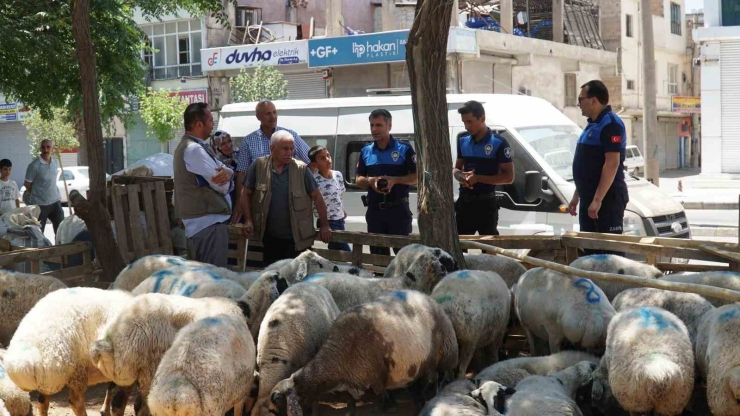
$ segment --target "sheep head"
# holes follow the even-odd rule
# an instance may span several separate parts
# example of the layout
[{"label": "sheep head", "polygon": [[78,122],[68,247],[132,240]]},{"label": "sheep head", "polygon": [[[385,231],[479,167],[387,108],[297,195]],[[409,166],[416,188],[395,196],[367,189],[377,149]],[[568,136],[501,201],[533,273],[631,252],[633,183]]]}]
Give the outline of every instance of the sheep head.
[{"label": "sheep head", "polygon": [[515,393],[515,389],[504,386],[494,381],[487,381],[479,388],[470,393],[471,396],[489,409],[489,414],[495,414],[490,410],[495,410],[496,412],[503,413],[505,407],[506,399]]},{"label": "sheep head", "polygon": [[298,396],[296,392],[293,377],[291,377],[278,383],[273,389],[270,396],[269,412],[279,416],[303,416],[303,410],[300,405]]},{"label": "sheep head", "polygon": [[284,276],[289,277],[291,283],[300,282],[307,276],[323,272],[338,272],[340,271],[339,267],[332,262],[324,258],[312,251],[307,250],[294,259],[292,262],[280,269]]}]

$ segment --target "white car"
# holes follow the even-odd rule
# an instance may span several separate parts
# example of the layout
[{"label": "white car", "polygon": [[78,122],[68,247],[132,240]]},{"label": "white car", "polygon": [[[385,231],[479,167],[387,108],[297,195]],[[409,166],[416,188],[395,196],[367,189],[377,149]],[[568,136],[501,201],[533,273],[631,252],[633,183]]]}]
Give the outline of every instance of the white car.
[{"label": "white car", "polygon": [[634,175],[637,175],[644,172],[644,159],[640,151],[638,146],[634,145],[627,145],[625,155],[625,160],[624,164],[628,172]]},{"label": "white car", "polygon": [[[65,180],[67,184],[67,189],[70,194],[74,190],[76,190],[81,194],[86,197],[89,189],[89,167],[85,166],[73,166],[69,167],[64,167],[63,171],[59,168],[57,175],[57,185],[61,198],[61,202],[66,205],[67,201],[67,194],[65,191]],[[19,190],[22,195],[25,191],[25,185]],[[110,177],[107,173],[106,175],[106,180]]]}]

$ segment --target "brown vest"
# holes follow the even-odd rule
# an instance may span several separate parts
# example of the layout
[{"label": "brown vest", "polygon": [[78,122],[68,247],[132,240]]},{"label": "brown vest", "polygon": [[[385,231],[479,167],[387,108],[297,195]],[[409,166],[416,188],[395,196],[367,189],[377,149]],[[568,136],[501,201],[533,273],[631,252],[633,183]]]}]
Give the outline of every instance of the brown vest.
[{"label": "brown vest", "polygon": [[[312,198],[306,191],[304,179],[307,165],[294,159],[287,167],[289,178],[289,203],[291,227],[296,250],[300,251],[311,247],[315,239],[316,231],[313,225]],[[271,155],[256,159],[255,164],[255,188],[252,195],[252,218],[254,226],[254,233],[262,241],[265,233],[271,198],[271,181],[273,165]]]},{"label": "brown vest", "polygon": [[[175,199],[174,203],[176,216],[181,219],[190,219],[204,216],[210,214],[215,214],[230,215],[231,211],[225,198],[228,197],[220,194],[209,186],[198,186],[196,175],[187,170],[184,160],[184,152],[187,146],[191,143],[198,143],[190,137],[185,134],[178,145],[174,154],[173,166],[174,168],[174,187]],[[216,160],[209,146],[203,146],[210,156]]]}]

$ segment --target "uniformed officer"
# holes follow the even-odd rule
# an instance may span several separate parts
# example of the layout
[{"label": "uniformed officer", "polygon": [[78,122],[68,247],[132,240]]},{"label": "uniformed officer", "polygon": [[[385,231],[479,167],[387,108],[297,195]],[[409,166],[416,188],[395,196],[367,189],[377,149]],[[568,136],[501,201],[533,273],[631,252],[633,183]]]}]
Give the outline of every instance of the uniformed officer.
[{"label": "uniformed officer", "polygon": [[609,91],[600,80],[594,80],[582,85],[578,99],[583,115],[588,117],[588,124],[578,141],[573,164],[573,176],[576,187],[576,191],[569,205],[570,214],[575,216],[578,207],[580,231],[618,234],[622,234],[624,213],[628,200],[628,193],[625,181],[623,164],[625,159],[626,135],[624,124],[609,106]]},{"label": "uniformed officer", "polygon": [[[412,214],[409,208],[409,187],[417,183],[416,168],[416,154],[410,144],[396,140],[390,133],[392,126],[392,116],[386,109],[376,109],[369,115],[370,129],[375,142],[362,148],[357,168],[356,184],[362,189],[368,189],[366,219],[368,232],[393,235],[409,235],[412,230]],[[370,251],[374,254],[390,255],[390,249],[370,246]]]},{"label": "uniformed officer", "polygon": [[460,184],[459,196],[455,206],[458,234],[463,235],[473,235],[477,232],[481,235],[498,235],[497,225],[498,221],[498,207],[495,196],[496,185],[512,184],[514,177],[514,166],[510,146],[505,139],[495,134],[486,126],[484,106],[476,101],[467,101],[458,111],[468,133],[459,134],[457,142],[457,157],[453,175]]}]

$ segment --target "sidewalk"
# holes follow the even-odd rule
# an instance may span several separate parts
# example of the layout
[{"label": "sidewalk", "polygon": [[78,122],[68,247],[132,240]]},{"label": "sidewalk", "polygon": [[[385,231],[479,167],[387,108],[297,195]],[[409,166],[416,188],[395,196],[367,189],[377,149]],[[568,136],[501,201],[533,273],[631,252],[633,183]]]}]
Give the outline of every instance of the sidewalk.
[{"label": "sidewalk", "polygon": [[[662,172],[660,178],[660,188],[677,200],[688,210],[736,210],[740,208],[740,176],[702,177],[699,170],[675,170]],[[679,191],[679,182],[681,187]]]}]

